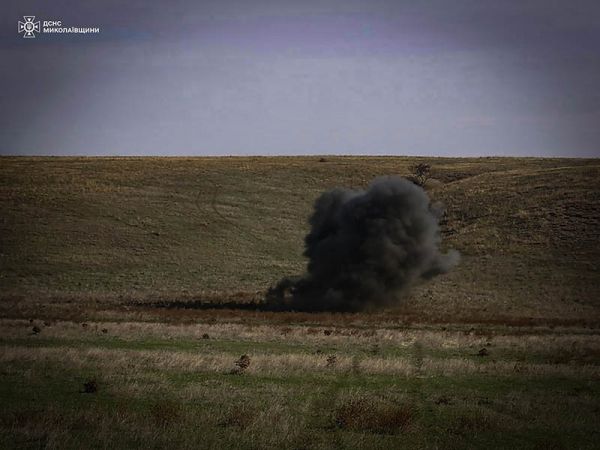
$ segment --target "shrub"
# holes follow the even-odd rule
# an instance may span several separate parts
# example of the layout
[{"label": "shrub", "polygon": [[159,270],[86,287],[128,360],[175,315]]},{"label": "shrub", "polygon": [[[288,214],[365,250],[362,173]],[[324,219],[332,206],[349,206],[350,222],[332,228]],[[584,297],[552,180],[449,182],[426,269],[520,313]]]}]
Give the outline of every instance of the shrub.
[{"label": "shrub", "polygon": [[98,385],[96,381],[97,380],[89,380],[84,383],[83,388],[83,392],[86,393],[96,393],[98,389]]},{"label": "shrub", "polygon": [[489,351],[485,348],[483,348],[478,351],[477,356],[484,357],[489,355]]},{"label": "shrub", "polygon": [[250,363],[250,359],[248,355],[244,354],[235,362],[235,366],[237,366],[229,373],[234,374],[240,374],[244,373],[247,368],[249,367]]},{"label": "shrub", "polygon": [[329,355],[327,358],[327,367],[333,367],[335,366],[337,362],[337,358],[336,355]]},{"label": "shrub", "polygon": [[427,181],[431,176],[431,165],[424,163],[419,163],[411,168],[412,174],[409,178],[411,181],[421,187],[424,187]]}]

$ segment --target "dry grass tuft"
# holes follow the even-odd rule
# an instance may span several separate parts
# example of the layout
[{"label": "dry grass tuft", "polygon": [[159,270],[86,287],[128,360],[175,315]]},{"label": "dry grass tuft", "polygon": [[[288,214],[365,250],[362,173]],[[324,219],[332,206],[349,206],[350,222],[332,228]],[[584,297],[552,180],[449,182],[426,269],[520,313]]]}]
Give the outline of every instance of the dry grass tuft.
[{"label": "dry grass tuft", "polygon": [[448,428],[448,432],[455,435],[466,436],[492,428],[492,424],[490,423],[489,418],[481,414],[469,414],[465,413],[457,416]]},{"label": "dry grass tuft", "polygon": [[337,427],[345,430],[362,431],[383,434],[394,434],[407,429],[414,419],[414,412],[412,407],[405,405],[399,405],[368,398],[359,398],[357,399],[352,399],[343,404],[335,411],[334,422]]},{"label": "dry grass tuft", "polygon": [[256,418],[256,412],[243,403],[239,405],[234,405],[225,415],[224,419],[220,423],[221,426],[228,427],[237,427],[243,430],[251,426],[255,422]]},{"label": "dry grass tuft", "polygon": [[173,400],[162,400],[151,405],[149,409],[150,416],[154,424],[162,428],[166,428],[178,423],[182,416],[181,406]]}]

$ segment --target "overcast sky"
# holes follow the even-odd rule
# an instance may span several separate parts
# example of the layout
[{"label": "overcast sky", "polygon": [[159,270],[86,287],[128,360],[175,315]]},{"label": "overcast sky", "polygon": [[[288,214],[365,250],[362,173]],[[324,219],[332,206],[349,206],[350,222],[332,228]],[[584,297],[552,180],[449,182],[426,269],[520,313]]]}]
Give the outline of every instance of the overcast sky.
[{"label": "overcast sky", "polygon": [[[0,27],[0,153],[24,155],[170,155],[381,154],[464,156],[483,155],[600,156],[600,1],[509,0],[399,1],[383,0],[209,0],[123,0],[11,0],[3,1]],[[35,39],[23,39],[16,24],[26,15],[36,15],[36,20],[62,20],[62,25],[100,27],[100,34],[75,35],[39,34]]]}]

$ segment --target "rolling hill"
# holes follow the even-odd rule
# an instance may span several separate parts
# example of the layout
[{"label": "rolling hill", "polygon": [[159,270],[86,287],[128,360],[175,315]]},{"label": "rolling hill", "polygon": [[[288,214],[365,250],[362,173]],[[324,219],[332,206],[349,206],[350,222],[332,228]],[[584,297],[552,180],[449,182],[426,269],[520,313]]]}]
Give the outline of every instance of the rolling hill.
[{"label": "rolling hill", "polygon": [[282,277],[304,271],[303,242],[313,201],[323,190],[338,186],[360,188],[379,175],[408,175],[415,161],[431,163],[433,178],[427,188],[432,199],[444,203],[447,212],[442,226],[444,247],[460,250],[462,262],[450,273],[413,289],[397,310],[423,317],[469,316],[491,321],[508,317],[595,320],[600,316],[600,160],[572,159],[496,158],[322,157],[161,158],[48,158],[4,157],[0,159],[0,257],[3,314],[23,304],[50,299],[55,302],[120,303],[125,299],[139,301],[248,301],[261,299],[264,291]]}]

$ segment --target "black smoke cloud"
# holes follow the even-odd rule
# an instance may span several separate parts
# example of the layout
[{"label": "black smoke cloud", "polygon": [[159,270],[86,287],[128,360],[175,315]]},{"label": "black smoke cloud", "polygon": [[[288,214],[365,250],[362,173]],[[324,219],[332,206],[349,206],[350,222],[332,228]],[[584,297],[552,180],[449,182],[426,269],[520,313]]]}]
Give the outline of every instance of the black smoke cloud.
[{"label": "black smoke cloud", "polygon": [[316,200],[313,213],[309,221],[311,229],[305,240],[305,255],[309,260],[306,274],[297,278],[285,278],[269,291],[268,300],[272,306],[289,309],[315,311],[323,310],[352,311],[392,304],[398,301],[410,286],[421,280],[426,280],[446,272],[458,262],[458,252],[441,253],[439,248],[441,241],[438,222],[443,210],[432,204],[422,188],[401,177],[381,177],[374,180],[366,190],[334,189],[324,193]]}]

